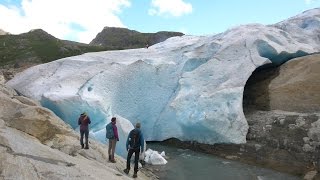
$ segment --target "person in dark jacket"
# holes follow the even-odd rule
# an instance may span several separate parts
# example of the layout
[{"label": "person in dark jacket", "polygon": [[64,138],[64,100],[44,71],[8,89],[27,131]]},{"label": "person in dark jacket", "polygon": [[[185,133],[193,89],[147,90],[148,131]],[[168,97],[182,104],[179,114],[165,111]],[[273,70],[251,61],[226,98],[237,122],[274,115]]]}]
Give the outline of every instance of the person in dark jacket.
[{"label": "person in dark jacket", "polygon": [[[81,114],[78,120],[78,125],[80,125],[80,143],[83,150],[83,148],[85,149],[89,149],[88,141],[89,131],[89,125],[91,122],[89,117],[85,112]],[[83,141],[83,140],[83,136],[85,136],[85,147]]]},{"label": "person in dark jacket", "polygon": [[126,148],[128,152],[127,159],[127,168],[123,171],[127,174],[128,174],[130,170],[130,163],[133,153],[135,153],[134,166],[134,171],[133,178],[135,178],[137,177],[138,167],[139,155],[140,151],[142,154],[144,150],[144,139],[143,134],[140,129],[141,125],[140,123],[137,123],[134,129],[129,133],[126,143]]},{"label": "person in dark jacket", "polygon": [[113,163],[116,163],[114,156],[116,145],[117,141],[119,141],[118,130],[117,131],[116,121],[116,117],[113,117],[112,116],[111,121],[107,126],[112,126],[113,135],[112,137],[108,139],[109,143],[108,150],[109,157],[109,161]]}]

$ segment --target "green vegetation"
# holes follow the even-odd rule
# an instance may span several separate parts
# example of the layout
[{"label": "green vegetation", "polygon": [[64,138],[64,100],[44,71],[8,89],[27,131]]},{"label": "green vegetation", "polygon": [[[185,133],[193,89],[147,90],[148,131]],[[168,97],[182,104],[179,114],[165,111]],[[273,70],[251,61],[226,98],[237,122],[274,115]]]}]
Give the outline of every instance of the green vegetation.
[{"label": "green vegetation", "polygon": [[93,52],[111,50],[117,50],[139,48],[145,47],[146,44],[152,45],[165,40],[170,37],[183,35],[182,33],[172,32],[142,33],[122,28],[109,28],[107,27],[100,33],[97,36],[90,44],[86,44],[69,41],[60,40],[40,29],[35,30],[19,35],[0,35],[0,67],[7,66],[19,67],[30,64],[32,65],[44,63],[63,58],[82,54],[88,52]]},{"label": "green vegetation", "polygon": [[82,54],[87,52],[91,52],[109,50],[107,47],[95,46],[84,44],[67,41],[60,40],[52,36],[41,30],[34,30],[34,31],[18,35],[4,35],[0,36],[0,66],[9,65],[17,65],[25,63],[44,63],[52,61],[58,59],[71,56]]}]

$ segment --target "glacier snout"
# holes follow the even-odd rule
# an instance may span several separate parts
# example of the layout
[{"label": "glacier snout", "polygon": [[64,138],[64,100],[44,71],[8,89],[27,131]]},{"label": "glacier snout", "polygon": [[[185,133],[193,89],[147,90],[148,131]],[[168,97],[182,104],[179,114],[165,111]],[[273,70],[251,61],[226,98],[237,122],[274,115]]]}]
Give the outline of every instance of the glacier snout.
[{"label": "glacier snout", "polygon": [[[320,10],[316,10],[317,16],[311,17],[310,23],[307,27],[308,31],[300,31],[301,23],[292,19],[271,26],[253,25],[240,26],[217,35],[200,37],[194,36],[175,37],[145,49],[138,49],[90,53],[62,59],[30,68],[15,77],[8,84],[23,94],[40,101],[73,127],[77,127],[76,120],[81,111],[86,111],[92,118],[92,133],[101,132],[112,116],[117,114],[134,123],[141,122],[146,140],[163,140],[173,137],[183,140],[194,141],[210,144],[219,143],[245,143],[248,125],[243,113],[242,105],[243,91],[245,85],[252,72],[259,66],[269,63],[280,64],[292,58],[320,51],[320,46],[316,38],[320,25],[313,21],[319,21]],[[285,26],[296,27],[297,30],[286,31]],[[305,15],[294,17],[298,19],[305,18]]]}]

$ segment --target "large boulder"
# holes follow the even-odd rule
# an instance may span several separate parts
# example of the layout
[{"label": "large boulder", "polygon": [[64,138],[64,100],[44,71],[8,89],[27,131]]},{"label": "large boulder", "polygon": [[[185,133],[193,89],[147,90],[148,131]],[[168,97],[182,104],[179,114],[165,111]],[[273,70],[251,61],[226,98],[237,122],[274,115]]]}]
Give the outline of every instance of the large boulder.
[{"label": "large boulder", "polygon": [[[45,108],[38,106],[36,102],[27,98],[19,96],[12,89],[0,84],[0,177],[4,179],[85,179],[131,179],[127,176],[123,175],[121,171],[125,168],[125,160],[117,156],[117,163],[108,163],[107,146],[90,139],[90,150],[81,149],[79,143],[79,135],[74,131],[51,111]],[[146,177],[143,173],[139,173],[139,179],[151,179],[154,177]]]},{"label": "large boulder", "polygon": [[279,71],[279,75],[270,82],[269,87],[270,109],[277,109],[289,111],[304,112],[320,112],[320,54],[316,55],[313,55],[296,59],[287,63],[282,66]]},{"label": "large boulder", "polygon": [[277,68],[267,68],[256,71],[248,81],[245,89],[244,104],[250,106],[249,109],[252,108],[263,110],[280,110],[305,113],[315,113],[320,111],[320,77],[320,54],[313,55],[297,58],[288,62]]}]

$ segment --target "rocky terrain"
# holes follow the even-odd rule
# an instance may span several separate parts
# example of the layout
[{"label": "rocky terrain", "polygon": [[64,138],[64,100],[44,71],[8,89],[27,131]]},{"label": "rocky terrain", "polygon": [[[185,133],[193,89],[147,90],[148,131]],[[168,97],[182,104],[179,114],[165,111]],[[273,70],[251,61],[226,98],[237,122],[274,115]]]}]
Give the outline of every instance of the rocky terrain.
[{"label": "rocky terrain", "polygon": [[[0,175],[0,179],[19,179],[23,180],[28,179],[106,179],[131,179],[132,174],[129,176],[123,175],[122,171],[125,167],[125,160],[117,156],[117,164],[109,163],[107,159],[107,146],[90,139],[90,150],[81,149],[79,143],[79,135],[67,125],[51,111],[40,106],[39,103],[25,97],[19,95],[13,90],[0,83]],[[150,173],[146,172],[139,172],[138,179],[155,179],[156,177]]]},{"label": "rocky terrain", "polygon": [[142,48],[146,46],[147,43],[150,46],[163,41],[171,37],[184,35],[183,33],[177,32],[162,31],[155,33],[142,33],[134,30],[130,30],[125,28],[105,27],[90,43],[91,45],[95,45],[104,46],[115,49],[125,49]]}]

